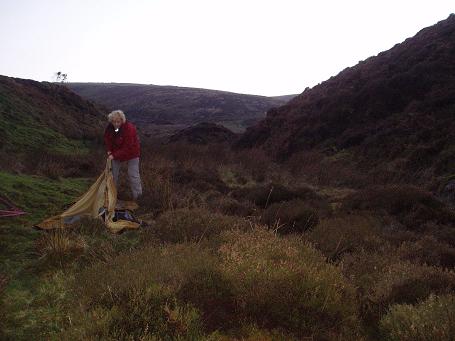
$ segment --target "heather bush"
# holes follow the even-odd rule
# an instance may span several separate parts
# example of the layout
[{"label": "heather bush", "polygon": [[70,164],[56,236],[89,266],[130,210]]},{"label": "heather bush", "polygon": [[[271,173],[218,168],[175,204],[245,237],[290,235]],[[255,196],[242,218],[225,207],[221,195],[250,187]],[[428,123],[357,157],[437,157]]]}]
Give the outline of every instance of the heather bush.
[{"label": "heather bush", "polygon": [[271,227],[276,227],[279,233],[285,234],[292,233],[301,233],[310,229],[317,225],[319,221],[319,216],[317,211],[307,205],[304,201],[298,199],[285,202],[271,204],[263,213],[261,221]]},{"label": "heather bush", "polygon": [[217,190],[221,192],[226,192],[227,188],[223,181],[219,178],[217,170],[212,168],[201,169],[187,168],[177,166],[173,171],[172,176],[173,181],[177,184],[184,185],[188,186],[202,192],[205,192],[209,190]]},{"label": "heather bush", "polygon": [[93,148],[90,153],[84,154],[76,154],[72,153],[68,154],[49,153],[45,154],[39,153],[29,153],[25,160],[25,166],[28,171],[32,173],[46,176],[53,179],[71,177],[96,176],[103,171],[105,164],[104,151],[100,148]]},{"label": "heather bush", "polygon": [[265,185],[258,185],[251,187],[245,187],[233,190],[231,194],[235,199],[246,199],[252,202],[261,208],[265,208],[269,205],[274,203],[286,201],[299,198],[303,200],[316,201],[323,200],[313,190],[308,187],[300,187],[295,189],[291,189],[281,184],[272,183]]},{"label": "heather bush", "polygon": [[[163,169],[156,169],[149,167],[143,166],[144,172],[142,172],[141,178],[143,185],[143,194],[138,202],[142,211],[152,212],[158,214],[161,212],[178,207],[178,194],[180,193],[177,189],[176,185],[172,180],[170,172],[167,168]],[[120,188],[125,188],[126,184],[120,182]]]},{"label": "heather bush", "polygon": [[343,254],[361,249],[370,250],[374,250],[383,245],[384,240],[381,234],[381,224],[376,218],[365,215],[342,215],[323,219],[312,229],[305,234],[306,238],[310,241],[326,256],[331,260],[338,260]]},{"label": "heather bush", "polygon": [[245,217],[253,214],[257,211],[257,207],[249,201],[245,200],[237,200],[232,197],[224,195],[216,191],[209,191],[205,197],[205,201],[209,209],[226,215],[232,215],[241,216]]},{"label": "heather bush", "polygon": [[436,267],[400,259],[400,254],[397,249],[386,244],[381,251],[371,253],[363,250],[350,254],[346,254],[343,258],[342,267],[345,274],[358,289],[361,301],[363,319],[375,323],[385,314],[389,306],[393,304],[413,304],[426,298],[431,294],[445,294],[455,290],[455,272]]},{"label": "heather bush", "polygon": [[385,339],[393,341],[415,341],[432,340],[449,341],[455,339],[455,296],[452,294],[438,296],[436,295],[431,295],[425,300],[414,305],[404,304],[392,306],[387,314],[380,320],[380,327]]},{"label": "heather bush", "polygon": [[254,181],[258,182],[262,182],[266,180],[268,173],[273,165],[273,163],[270,157],[267,152],[262,149],[258,148],[253,148],[249,149],[245,149],[235,152],[235,159],[240,163],[242,167],[246,172]]},{"label": "heather bush", "polygon": [[145,288],[128,290],[123,292],[112,292],[111,300],[89,310],[85,313],[74,318],[77,328],[68,330],[57,336],[61,339],[66,340],[187,340],[201,339],[203,335],[201,329],[198,311],[190,305],[180,303],[164,288],[151,283]]},{"label": "heather bush", "polygon": [[71,289],[66,297],[67,302],[62,311],[67,318],[59,320],[59,326],[55,336],[59,339],[95,339],[108,340],[112,339],[219,340],[237,338],[251,340],[290,340],[295,338],[310,337],[317,339],[360,339],[355,290],[342,275],[339,268],[326,262],[324,257],[309,244],[297,236],[281,237],[261,226],[256,226],[247,231],[236,229],[223,231],[218,237],[216,243],[191,243],[144,246],[87,266],[67,280]]},{"label": "heather bush", "polygon": [[343,208],[349,210],[371,210],[386,213],[398,218],[399,221],[409,228],[414,229],[421,229],[423,224],[433,221],[439,223],[453,223],[455,220],[455,214],[442,202],[435,197],[430,193],[416,187],[408,185],[388,185],[390,186],[368,188],[357,192],[347,197],[344,201]]},{"label": "heather bush", "polygon": [[294,333],[298,337],[312,337],[316,339],[358,339],[357,309],[354,289],[346,280],[336,266],[327,263],[322,255],[309,244],[298,236],[281,237],[263,227],[258,226],[247,232],[233,230],[224,232],[222,236],[223,244],[218,248],[222,261],[222,273],[232,285],[232,290],[238,310],[239,318],[266,328],[282,328]]},{"label": "heather bush", "polygon": [[73,300],[77,298],[79,305],[67,307],[72,322],[64,326],[64,331],[58,336],[68,340],[76,339],[136,339],[189,340],[202,339],[203,334],[200,313],[191,303],[179,301],[176,294],[188,279],[198,278],[198,274],[214,267],[217,261],[208,251],[193,244],[187,245],[172,245],[165,247],[150,247],[123,253],[105,263],[97,263],[82,270],[74,278],[72,285]]},{"label": "heather bush", "polygon": [[246,228],[250,226],[247,220],[239,217],[228,216],[218,213],[213,213],[206,209],[198,208],[194,209],[183,208],[179,209],[173,210],[161,214],[150,229],[150,233],[154,234],[162,241],[175,243],[187,241],[198,241],[204,238],[209,238],[220,233],[222,231],[238,227],[242,228]]},{"label": "heather bush", "polygon": [[292,154],[285,162],[286,167],[295,177],[302,178],[311,183],[321,186],[347,186],[357,188],[364,186],[373,180],[367,177],[365,173],[359,170],[350,152],[345,150],[339,151],[332,146],[327,148],[329,153],[334,155],[328,156],[320,151],[310,150],[299,151]]},{"label": "heather bush", "polygon": [[399,255],[400,259],[408,260],[422,264],[426,264],[440,267],[453,269],[455,266],[455,248],[444,242],[438,240],[434,237],[430,235],[426,235],[414,241],[404,241],[399,247],[397,251]]}]

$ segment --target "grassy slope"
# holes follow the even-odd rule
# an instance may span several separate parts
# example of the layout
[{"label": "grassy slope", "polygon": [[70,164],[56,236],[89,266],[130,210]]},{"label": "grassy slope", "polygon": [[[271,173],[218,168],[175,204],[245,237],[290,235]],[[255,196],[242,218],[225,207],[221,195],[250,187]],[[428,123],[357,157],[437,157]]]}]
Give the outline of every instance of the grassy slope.
[{"label": "grassy slope", "polygon": [[[90,161],[96,149],[102,126],[102,113],[92,104],[84,100],[63,86],[49,83],[0,76],[0,157],[5,156],[5,163],[0,165],[0,196],[8,198],[28,214],[10,218],[0,218],[0,339],[26,340],[39,338],[53,328],[53,324],[44,322],[49,321],[55,308],[47,301],[42,289],[51,273],[37,253],[36,242],[44,233],[31,228],[33,224],[61,211],[88,188],[93,179],[77,177],[63,178],[61,171],[70,166],[69,160],[83,161],[92,168]],[[34,172],[33,168],[24,168],[20,165],[29,159],[41,162],[40,158],[49,155],[62,164],[57,166],[55,179],[21,173]],[[89,169],[87,177],[97,170]],[[49,164],[45,157],[43,165]]]},{"label": "grassy slope", "polygon": [[[8,151],[27,150],[41,150],[65,154],[80,153],[85,154],[88,150],[85,142],[79,140],[68,138],[61,133],[54,130],[42,123],[35,117],[31,113],[34,109],[32,105],[15,96],[13,96],[6,91],[0,91],[0,118],[3,123],[0,129],[2,136],[3,147]],[[14,110],[9,109],[14,107]]]},{"label": "grassy slope", "polygon": [[[31,226],[44,218],[62,211],[63,207],[88,188],[89,180],[81,178],[54,180],[40,177],[23,175],[14,175],[4,172],[0,172],[0,193],[5,196],[14,200],[17,206],[27,211],[27,215],[13,218],[0,218],[0,255],[1,273],[9,278],[9,282],[2,299],[2,303],[5,325],[0,327],[0,338],[9,338],[17,340],[24,339],[30,339],[44,325],[36,320],[40,317],[49,313],[46,309],[51,309],[42,304],[33,308],[33,302],[43,298],[37,293],[45,275],[39,267],[39,259],[36,254],[34,244],[36,239],[43,233],[32,229]],[[3,327],[3,336],[1,331]]]},{"label": "grassy slope", "polygon": [[102,113],[92,104],[85,101],[65,87],[53,84],[0,76],[0,119],[2,123],[0,130],[0,150],[9,153],[18,153],[39,151],[57,154],[86,154],[102,130]]}]

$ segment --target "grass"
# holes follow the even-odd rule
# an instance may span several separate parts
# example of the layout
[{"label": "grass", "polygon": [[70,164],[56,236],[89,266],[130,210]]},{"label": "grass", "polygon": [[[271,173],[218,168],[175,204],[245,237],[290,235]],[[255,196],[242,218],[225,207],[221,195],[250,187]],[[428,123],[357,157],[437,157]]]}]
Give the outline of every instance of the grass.
[{"label": "grass", "polygon": [[[16,205],[26,211],[27,215],[11,218],[1,218],[0,223],[0,262],[2,266],[1,271],[2,275],[6,275],[9,280],[4,293],[4,299],[1,310],[5,317],[0,324],[0,338],[7,339],[29,339],[35,332],[41,322],[37,320],[47,309],[42,307],[31,309],[31,304],[40,298],[40,271],[34,243],[43,234],[32,229],[32,224],[38,222],[46,217],[57,213],[87,188],[89,183],[87,179],[72,179],[52,180],[42,177],[23,175],[16,175],[0,171],[0,193],[14,201]],[[8,320],[8,326],[2,326],[5,320]]]},{"label": "grass", "polygon": [[66,155],[76,154],[85,155],[90,152],[91,143],[85,142],[81,140],[71,139],[56,131],[51,129],[45,125],[41,124],[31,117],[27,116],[15,115],[14,119],[3,117],[4,113],[0,118],[3,122],[3,126],[0,131],[5,141],[5,147],[6,151],[16,151],[20,150],[37,151],[44,151]]},{"label": "grass", "polygon": [[7,153],[15,153],[17,159],[20,154],[28,154],[36,152],[44,152],[63,155],[87,155],[95,145],[98,137],[102,132],[102,122],[101,113],[96,107],[77,96],[64,86],[43,82],[38,82],[27,80],[15,79],[2,76],[0,80],[0,119],[2,123],[0,130],[0,151]]},{"label": "grass", "polygon": [[25,208],[29,214],[27,216],[18,220],[24,222],[37,222],[50,214],[56,213],[61,209],[63,205],[71,203],[77,195],[81,194],[90,185],[90,180],[85,178],[64,178],[57,180],[53,180],[43,177],[28,175],[18,175],[0,171],[0,193],[5,196],[14,201],[17,206]]},{"label": "grass", "polygon": [[32,225],[39,222],[49,216],[56,214],[61,211],[65,205],[69,204],[88,187],[89,183],[88,179],[70,179],[52,180],[41,177],[25,175],[15,175],[4,172],[0,172],[0,193],[13,201],[19,207],[26,211],[26,215],[13,218],[3,218],[0,222],[0,234],[1,238],[0,245],[0,261],[3,265],[2,273],[11,274],[16,273],[22,269],[24,261],[31,259],[33,251],[33,241],[40,233],[31,229]]}]

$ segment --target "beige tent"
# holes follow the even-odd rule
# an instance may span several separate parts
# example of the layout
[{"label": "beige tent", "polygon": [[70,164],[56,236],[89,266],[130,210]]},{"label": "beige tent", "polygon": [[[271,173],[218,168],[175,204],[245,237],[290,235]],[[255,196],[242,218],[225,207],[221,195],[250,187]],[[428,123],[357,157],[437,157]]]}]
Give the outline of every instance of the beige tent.
[{"label": "beige tent", "polygon": [[96,219],[103,219],[106,226],[109,231],[115,233],[119,233],[126,229],[138,229],[141,223],[122,219],[115,221],[115,209],[134,209],[138,207],[135,202],[117,202],[117,192],[112,174],[112,162],[108,158],[104,171],[86,193],[81,196],[71,207],[59,215],[51,217],[36,225],[34,227],[45,230],[64,228],[70,227],[75,221],[84,216]]}]

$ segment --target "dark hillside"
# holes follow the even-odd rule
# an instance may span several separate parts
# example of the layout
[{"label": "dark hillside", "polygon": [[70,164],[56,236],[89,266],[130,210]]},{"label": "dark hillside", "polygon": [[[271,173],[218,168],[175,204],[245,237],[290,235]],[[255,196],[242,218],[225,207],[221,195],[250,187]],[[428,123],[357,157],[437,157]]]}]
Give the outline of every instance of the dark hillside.
[{"label": "dark hillside", "polygon": [[168,141],[174,143],[178,142],[179,143],[198,144],[205,145],[215,143],[231,143],[236,140],[234,139],[238,136],[228,129],[223,126],[212,123],[203,122],[187,128],[181,130],[174,134],[169,137]]},{"label": "dark hillside", "polygon": [[85,98],[89,99],[113,109],[122,109],[128,114],[132,121],[144,127],[146,131],[151,132],[156,125],[170,126],[175,125],[177,131],[183,127],[203,122],[217,123],[223,125],[232,130],[242,131],[248,126],[255,123],[265,117],[265,113],[268,109],[285,104],[288,98],[278,98],[241,94],[223,91],[185,87],[119,83],[69,83],[68,86],[77,93]]},{"label": "dark hillside", "polygon": [[423,29],[414,36],[386,51],[380,53],[342,71],[337,75],[301,94],[283,106],[269,110],[265,119],[255,126],[249,128],[239,141],[238,147],[260,147],[272,153],[276,159],[285,160],[296,153],[312,149],[331,155],[344,151],[352,152],[368,169],[386,163],[393,168],[397,164],[405,170],[429,169],[436,174],[453,173],[455,155],[455,16],[451,16],[433,26]]}]

